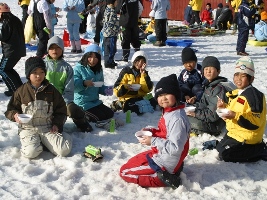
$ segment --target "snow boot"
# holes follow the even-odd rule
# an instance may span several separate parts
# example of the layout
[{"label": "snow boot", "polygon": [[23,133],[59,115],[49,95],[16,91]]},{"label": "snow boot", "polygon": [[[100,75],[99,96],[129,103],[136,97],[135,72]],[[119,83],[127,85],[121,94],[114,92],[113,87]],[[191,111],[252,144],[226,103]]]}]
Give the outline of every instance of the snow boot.
[{"label": "snow boot", "polygon": [[72,49],[71,48],[71,53],[76,53],[76,48],[75,41],[71,41],[71,45]]},{"label": "snow boot", "polygon": [[91,125],[89,123],[85,118],[80,118],[82,119],[73,119],[73,121],[77,127],[79,129],[83,132],[91,132],[93,129]]},{"label": "snow boot", "polygon": [[128,60],[130,53],[130,49],[123,49],[123,52],[122,61],[128,62]]},{"label": "snow boot", "polygon": [[81,41],[79,40],[80,41],[75,41],[76,51],[76,53],[82,53],[81,46]]}]

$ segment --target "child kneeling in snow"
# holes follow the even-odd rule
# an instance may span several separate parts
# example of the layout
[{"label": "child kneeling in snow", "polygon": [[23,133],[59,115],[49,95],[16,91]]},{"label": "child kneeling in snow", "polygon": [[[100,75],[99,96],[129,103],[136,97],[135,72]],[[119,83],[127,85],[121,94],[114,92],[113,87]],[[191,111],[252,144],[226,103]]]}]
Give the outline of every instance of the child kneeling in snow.
[{"label": "child kneeling in snow", "polygon": [[217,105],[218,108],[226,108],[230,110],[223,117],[226,122],[227,133],[221,141],[217,144],[216,148],[219,153],[219,158],[227,162],[253,162],[262,159],[267,161],[267,149],[266,145],[263,141],[263,137],[266,125],[266,102],[264,94],[252,86],[255,71],[253,61],[248,57],[243,57],[236,61],[235,71],[233,80],[238,89],[226,93],[227,98],[227,103],[219,99]]},{"label": "child kneeling in snow", "polygon": [[[66,156],[70,153],[72,146],[72,137],[66,133],[62,133],[63,126],[66,120],[67,112],[66,104],[62,96],[58,90],[45,79],[46,71],[46,67],[44,61],[39,57],[29,57],[25,63],[25,74],[28,81],[18,88],[14,93],[9,102],[5,116],[10,120],[19,123],[19,135],[22,147],[21,150],[22,155],[27,158],[36,158],[43,150],[43,145],[51,152],[56,155],[62,156]],[[23,113],[32,115],[31,120],[27,123],[23,123],[19,120],[18,115]]]},{"label": "child kneeling in snow", "polygon": [[120,170],[120,175],[126,182],[135,183],[143,187],[165,187],[169,186],[176,189],[181,184],[180,173],[183,168],[183,162],[188,152],[189,142],[190,124],[184,110],[184,105],[179,103],[181,95],[176,75],[174,74],[162,78],[155,87],[155,96],[163,112],[158,124],[158,129],[150,129],[144,128],[143,130],[151,131],[153,136],[145,136],[139,141],[143,145],[151,145],[152,149],[139,154],[130,159],[127,163],[122,166]]}]

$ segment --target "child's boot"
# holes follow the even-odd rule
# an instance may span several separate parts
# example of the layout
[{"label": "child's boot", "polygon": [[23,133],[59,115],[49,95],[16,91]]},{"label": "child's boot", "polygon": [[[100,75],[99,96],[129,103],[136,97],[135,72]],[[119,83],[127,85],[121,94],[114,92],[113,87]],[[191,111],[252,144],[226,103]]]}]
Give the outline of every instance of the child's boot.
[{"label": "child's boot", "polygon": [[91,132],[93,129],[89,123],[86,119],[87,118],[82,118],[80,119],[73,119],[73,121],[77,127],[78,128],[83,132]]},{"label": "child's boot", "polygon": [[76,48],[75,41],[71,41],[71,47],[72,47],[71,51],[72,53],[76,53]]},{"label": "child's boot", "polygon": [[82,53],[81,46],[81,41],[79,40],[80,41],[75,41],[76,51],[76,53]]}]

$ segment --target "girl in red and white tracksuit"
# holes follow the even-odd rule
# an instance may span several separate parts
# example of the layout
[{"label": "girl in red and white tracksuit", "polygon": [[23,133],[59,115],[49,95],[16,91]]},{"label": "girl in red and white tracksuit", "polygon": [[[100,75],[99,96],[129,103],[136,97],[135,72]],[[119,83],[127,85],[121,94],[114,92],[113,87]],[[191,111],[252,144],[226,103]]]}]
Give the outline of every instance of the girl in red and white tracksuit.
[{"label": "girl in red and white tracksuit", "polygon": [[183,167],[183,162],[188,152],[189,146],[189,142],[190,124],[184,110],[184,104],[179,104],[181,95],[176,75],[174,74],[164,77],[159,81],[155,89],[155,97],[162,108],[163,112],[158,124],[158,129],[142,129],[144,130],[148,130],[152,132],[152,136],[144,136],[140,141],[141,144],[146,145],[151,145],[151,150],[146,151],[133,157],[125,164],[120,168],[120,175],[125,181],[138,184],[143,187],[163,187],[170,186],[176,189],[180,184],[180,173]]}]

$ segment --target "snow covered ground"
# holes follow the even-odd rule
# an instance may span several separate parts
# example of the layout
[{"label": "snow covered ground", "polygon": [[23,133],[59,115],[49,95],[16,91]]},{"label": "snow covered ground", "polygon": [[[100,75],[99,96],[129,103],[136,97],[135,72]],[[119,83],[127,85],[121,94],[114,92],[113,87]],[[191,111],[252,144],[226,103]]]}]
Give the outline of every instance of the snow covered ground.
[{"label": "snow covered ground", "polygon": [[[0,195],[0,199],[47,199],[51,200],[74,199],[167,199],[199,200],[204,199],[240,199],[245,200],[266,199],[267,191],[267,171],[266,162],[262,161],[247,164],[219,162],[217,150],[201,151],[202,143],[207,140],[223,138],[220,136],[216,138],[207,134],[190,138],[190,148],[198,148],[199,152],[194,156],[188,156],[185,160],[185,166],[181,176],[183,185],[175,190],[168,188],[142,188],[134,184],[130,184],[123,181],[118,174],[121,165],[125,163],[132,156],[149,148],[138,143],[133,133],[148,125],[156,127],[160,114],[159,110],[151,114],[147,113],[140,117],[132,113],[132,123],[126,125],[117,129],[114,134],[95,127],[93,133],[80,133],[69,118],[66,123],[65,130],[73,135],[74,144],[70,155],[66,158],[56,157],[47,152],[43,152],[38,158],[30,160],[20,156],[20,142],[17,133],[17,124],[6,119],[4,115],[9,99],[2,93],[7,89],[4,83],[0,83]],[[221,63],[221,75],[232,81],[235,61],[240,57],[236,55],[235,47],[237,35],[226,34],[215,36],[187,37],[181,37],[177,39],[195,39],[192,47],[198,50],[197,55],[199,63],[207,56],[211,55],[217,57]],[[181,55],[182,47],[155,47],[151,44],[145,44],[140,47],[147,53],[149,60],[148,70],[153,82],[157,83],[161,77],[174,73],[178,75],[183,68],[181,61]],[[267,61],[265,47],[247,46],[247,50],[254,62],[256,70],[254,85],[266,95],[267,91]],[[82,157],[82,153],[88,144],[101,148],[104,156],[103,160],[95,163],[88,159]],[[106,85],[112,86],[123,66],[120,62],[117,69],[104,69]],[[24,63],[29,56],[34,56],[36,52],[27,50],[27,56],[21,59],[15,68],[25,82]],[[65,48],[65,59],[73,66],[81,58],[82,54],[70,54],[70,48]],[[55,30],[56,35],[62,36],[66,23],[65,13],[60,11],[64,18],[60,18]],[[21,9],[17,4],[17,0],[10,0],[8,3],[13,13],[21,19]],[[107,106],[116,98],[114,96],[108,97],[100,97]],[[126,115],[119,111],[114,117],[124,120]],[[120,41],[118,41],[118,52],[115,59],[121,58]],[[57,0],[55,5],[61,7],[63,0]],[[263,139],[267,140],[265,135]]]}]

